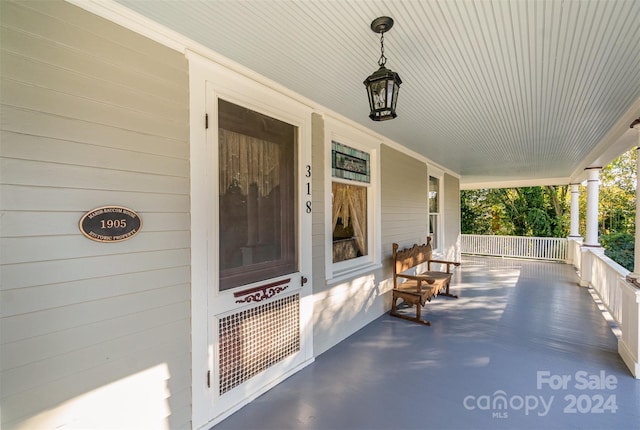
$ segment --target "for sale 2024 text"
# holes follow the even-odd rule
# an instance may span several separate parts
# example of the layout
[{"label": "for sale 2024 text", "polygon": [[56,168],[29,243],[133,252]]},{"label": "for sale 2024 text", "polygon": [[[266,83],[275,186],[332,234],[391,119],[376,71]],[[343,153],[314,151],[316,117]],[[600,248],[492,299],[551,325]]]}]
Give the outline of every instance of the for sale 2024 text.
[{"label": "for sale 2024 text", "polygon": [[616,413],[618,408],[616,400],[616,395],[610,392],[617,388],[618,381],[615,375],[607,374],[603,369],[599,373],[593,374],[583,370],[579,370],[572,374],[553,374],[549,371],[537,371],[537,389],[540,390],[547,388],[557,391],[567,391],[571,389],[579,391],[579,394],[569,393],[564,396],[564,413]]}]

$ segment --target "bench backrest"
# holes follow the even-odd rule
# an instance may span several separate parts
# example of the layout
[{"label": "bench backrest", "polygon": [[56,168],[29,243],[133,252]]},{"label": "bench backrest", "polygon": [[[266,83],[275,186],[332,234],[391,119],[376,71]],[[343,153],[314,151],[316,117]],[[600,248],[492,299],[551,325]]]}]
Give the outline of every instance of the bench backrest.
[{"label": "bench backrest", "polygon": [[406,248],[398,251],[399,245],[395,243],[393,245],[393,266],[394,282],[396,275],[418,265],[426,262],[430,260],[432,256],[432,248],[430,244],[431,237],[429,237],[426,244],[419,245],[415,244],[410,248]]}]

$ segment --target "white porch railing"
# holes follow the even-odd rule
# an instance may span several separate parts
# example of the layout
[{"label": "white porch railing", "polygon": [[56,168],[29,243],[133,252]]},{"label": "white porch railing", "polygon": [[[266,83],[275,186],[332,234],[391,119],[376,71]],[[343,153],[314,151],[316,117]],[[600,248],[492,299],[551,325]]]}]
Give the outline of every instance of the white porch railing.
[{"label": "white porch railing", "polygon": [[[573,263],[579,273],[581,280],[581,285],[593,288],[611,316],[617,324],[620,330],[618,342],[618,351],[633,375],[640,380],[640,289],[625,279],[630,272],[606,256],[602,248],[595,248],[582,246],[575,254]],[[578,247],[580,243],[571,243],[571,247]]]},{"label": "white porch railing", "polygon": [[567,264],[573,264],[577,268],[581,268],[581,262],[582,250],[581,252],[582,244],[582,240],[581,238],[577,240],[575,239],[568,239],[568,253]]},{"label": "white porch railing", "polygon": [[618,351],[633,375],[640,380],[640,288],[627,280],[628,271],[605,255],[603,248],[583,246],[580,239],[522,237],[508,236],[473,235],[462,234],[461,239],[461,253],[466,254],[562,261],[575,266],[580,276],[580,285],[592,288],[619,328]]},{"label": "white porch railing", "polygon": [[567,238],[553,238],[510,236],[478,235],[461,234],[461,253],[466,254],[522,258],[528,258],[558,261],[567,261]]}]

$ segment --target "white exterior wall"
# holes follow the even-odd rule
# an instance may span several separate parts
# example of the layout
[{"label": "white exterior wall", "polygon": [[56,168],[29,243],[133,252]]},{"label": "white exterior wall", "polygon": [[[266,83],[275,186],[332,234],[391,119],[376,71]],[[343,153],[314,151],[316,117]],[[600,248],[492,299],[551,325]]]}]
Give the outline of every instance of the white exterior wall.
[{"label": "white exterior wall", "polygon": [[384,144],[381,151],[382,211],[383,253],[387,258],[384,265],[388,270],[388,274],[392,277],[392,271],[390,259],[392,254],[392,243],[398,243],[401,247],[410,246],[416,243],[425,243],[427,239],[428,213],[428,173],[427,164]]},{"label": "white exterior wall", "polygon": [[[91,428],[98,427],[179,428],[190,427],[190,356],[188,76],[185,56],[62,1],[15,2],[1,1],[2,126],[0,162],[0,257],[0,304],[2,428]],[[137,212],[143,221],[141,232],[125,242],[99,244],[82,236],[77,223],[85,212],[104,205],[126,206]]]},{"label": "white exterior wall", "polygon": [[445,173],[443,190],[444,192],[443,228],[444,232],[444,258],[448,260],[460,261],[461,256],[460,233],[461,226],[460,203],[460,183],[458,178]]}]

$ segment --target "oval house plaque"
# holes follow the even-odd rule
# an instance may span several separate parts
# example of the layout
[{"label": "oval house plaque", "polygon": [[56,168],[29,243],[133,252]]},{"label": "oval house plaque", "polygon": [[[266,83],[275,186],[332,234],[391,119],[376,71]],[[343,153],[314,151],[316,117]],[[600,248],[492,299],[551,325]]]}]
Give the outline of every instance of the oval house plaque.
[{"label": "oval house plaque", "polygon": [[142,224],[142,222],[138,214],[132,210],[124,207],[116,206],[107,206],[94,209],[88,212],[80,219],[79,226],[82,233],[89,239],[100,242],[115,242],[129,239],[139,232]]}]

